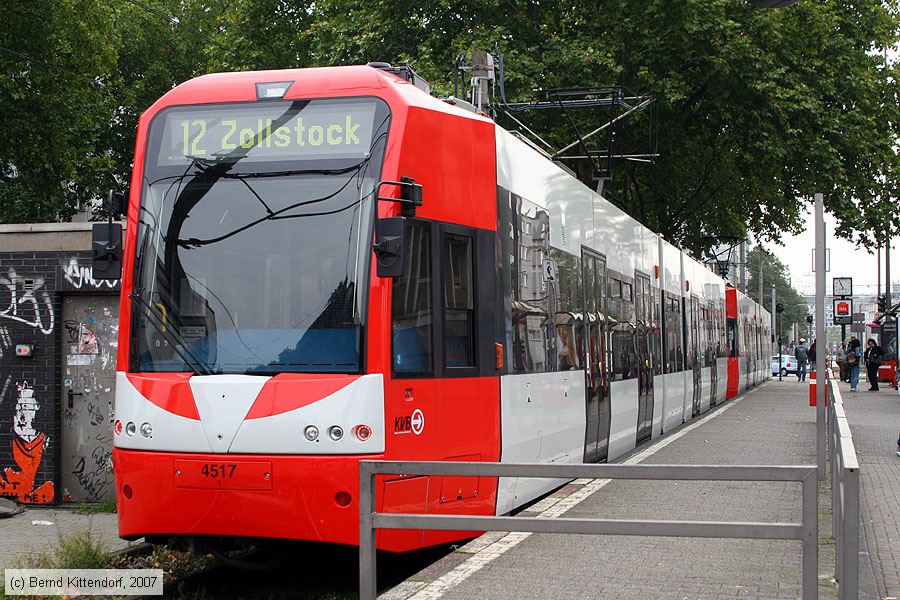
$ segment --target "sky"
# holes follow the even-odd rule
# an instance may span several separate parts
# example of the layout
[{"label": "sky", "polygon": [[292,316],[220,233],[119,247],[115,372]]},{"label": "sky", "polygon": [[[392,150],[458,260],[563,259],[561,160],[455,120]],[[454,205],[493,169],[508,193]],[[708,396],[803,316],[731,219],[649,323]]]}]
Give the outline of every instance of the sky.
[{"label": "sky", "polygon": [[[830,295],[832,288],[831,278],[836,277],[853,277],[853,295],[862,295],[875,294],[877,281],[877,269],[876,256],[862,248],[858,248],[850,242],[834,236],[836,221],[827,211],[825,215],[826,229],[826,247],[830,248],[831,270],[827,273],[826,290]],[[812,253],[815,243],[812,203],[808,203],[807,226],[805,231],[797,235],[783,235],[781,246],[773,243],[765,243],[764,247],[775,254],[788,269],[793,287],[801,293],[815,293],[815,276],[812,270]],[[897,285],[900,281],[900,239],[894,238],[892,246],[891,280]],[[884,253],[882,250],[881,269],[882,292],[884,289]]]}]

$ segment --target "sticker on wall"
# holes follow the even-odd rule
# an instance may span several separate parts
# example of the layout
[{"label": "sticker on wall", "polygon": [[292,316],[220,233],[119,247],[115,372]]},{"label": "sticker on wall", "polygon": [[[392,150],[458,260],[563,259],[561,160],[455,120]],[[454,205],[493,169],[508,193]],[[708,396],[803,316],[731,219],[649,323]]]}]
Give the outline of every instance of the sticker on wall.
[{"label": "sticker on wall", "polygon": [[96,355],[88,354],[70,354],[66,356],[66,362],[67,366],[88,366],[94,364],[96,361]]},{"label": "sticker on wall", "polygon": [[52,481],[45,482],[35,487],[36,475],[49,440],[44,433],[35,430],[34,419],[40,408],[38,401],[34,396],[34,391],[25,381],[17,385],[18,394],[13,425],[12,455],[17,467],[8,467],[0,471],[0,496],[13,497],[24,503],[41,504],[51,503],[54,498],[54,485]]},{"label": "sticker on wall", "polygon": [[97,337],[85,324],[81,324],[80,329],[80,334],[78,342],[78,354],[99,354]]}]

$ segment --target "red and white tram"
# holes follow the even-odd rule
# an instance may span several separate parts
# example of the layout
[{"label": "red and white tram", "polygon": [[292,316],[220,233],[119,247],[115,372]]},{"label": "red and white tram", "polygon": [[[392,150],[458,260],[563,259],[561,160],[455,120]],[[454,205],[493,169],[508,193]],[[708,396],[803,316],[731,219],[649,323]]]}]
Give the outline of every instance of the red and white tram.
[{"label": "red and white tram", "polygon": [[[357,544],[357,461],[367,459],[581,462],[610,460],[768,379],[769,314],[706,268],[616,208],[524,141],[483,116],[437,99],[406,80],[403,70],[355,66],[206,75],[177,86],[147,110],[139,121],[124,252],[115,421],[114,463],[120,536],[147,540],[269,538]],[[435,513],[504,514],[545,493],[560,482],[508,478],[399,477],[380,480],[379,509]],[[373,246],[376,221],[403,214],[401,275],[379,278]],[[460,538],[460,532],[380,532],[379,547],[400,552]],[[422,206],[375,200],[379,194],[414,197],[420,190]]]}]

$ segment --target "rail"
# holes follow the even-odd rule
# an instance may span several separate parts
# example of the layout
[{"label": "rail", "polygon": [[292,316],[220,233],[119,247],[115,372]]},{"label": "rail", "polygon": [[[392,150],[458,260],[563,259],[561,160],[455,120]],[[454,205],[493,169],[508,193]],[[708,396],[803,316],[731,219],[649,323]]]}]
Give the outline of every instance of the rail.
[{"label": "rail", "polygon": [[[424,529],[470,531],[489,531],[714,538],[774,539],[798,540],[802,542],[802,599],[811,600],[817,598],[817,466],[719,466],[584,464],[523,464],[464,462],[361,461],[360,466],[359,505],[360,509],[359,582],[361,600],[374,600],[376,596],[376,529]],[[375,511],[375,476],[385,474],[497,477],[514,477],[667,480],[798,482],[802,484],[802,517],[799,523],[637,520],[586,518],[547,518],[383,513]]]},{"label": "rail", "polygon": [[829,388],[831,393],[827,407],[828,446],[827,451],[831,466],[832,520],[833,536],[835,540],[835,578],[838,582],[840,599],[858,598],[859,544],[859,466],[855,449],[841,394],[836,379],[832,376]]}]

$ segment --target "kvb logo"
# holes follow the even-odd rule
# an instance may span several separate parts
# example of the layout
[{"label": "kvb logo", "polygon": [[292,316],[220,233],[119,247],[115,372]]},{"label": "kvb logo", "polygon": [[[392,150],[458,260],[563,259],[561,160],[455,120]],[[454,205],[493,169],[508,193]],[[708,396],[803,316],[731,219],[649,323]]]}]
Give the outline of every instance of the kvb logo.
[{"label": "kvb logo", "polygon": [[424,413],[419,409],[415,409],[411,415],[403,416],[399,416],[395,418],[394,430],[394,434],[399,435],[412,433],[416,435],[420,435],[424,431],[425,421]]}]

